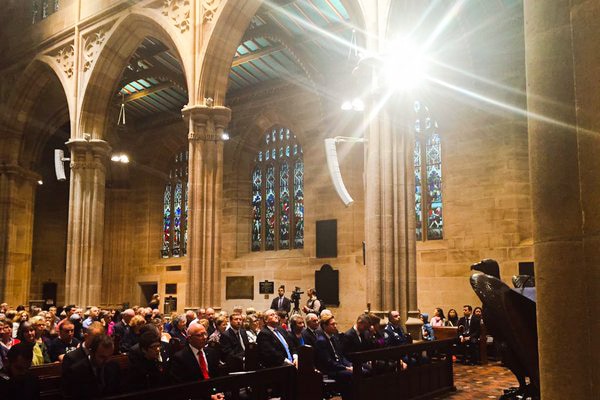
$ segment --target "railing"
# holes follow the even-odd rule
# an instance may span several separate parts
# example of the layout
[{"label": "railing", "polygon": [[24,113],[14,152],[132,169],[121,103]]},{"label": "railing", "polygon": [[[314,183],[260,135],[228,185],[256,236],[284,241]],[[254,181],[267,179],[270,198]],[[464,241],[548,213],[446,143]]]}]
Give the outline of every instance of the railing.
[{"label": "railing", "polygon": [[265,400],[275,397],[285,400],[296,400],[297,374],[296,368],[290,365],[248,372],[202,381],[169,386],[103,398],[107,400],[162,400],[167,399],[172,400],[205,399],[211,394],[218,393],[225,393],[228,399],[237,400],[244,398],[255,400]]}]

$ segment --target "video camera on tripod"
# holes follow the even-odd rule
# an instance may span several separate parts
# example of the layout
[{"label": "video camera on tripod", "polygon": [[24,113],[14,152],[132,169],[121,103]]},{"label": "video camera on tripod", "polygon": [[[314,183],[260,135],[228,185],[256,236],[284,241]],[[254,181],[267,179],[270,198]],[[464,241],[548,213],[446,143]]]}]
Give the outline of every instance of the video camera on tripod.
[{"label": "video camera on tripod", "polygon": [[300,313],[299,305],[300,301],[301,294],[304,294],[304,292],[300,290],[300,287],[295,287],[294,291],[291,292],[291,300],[294,304],[293,312],[296,313]]}]

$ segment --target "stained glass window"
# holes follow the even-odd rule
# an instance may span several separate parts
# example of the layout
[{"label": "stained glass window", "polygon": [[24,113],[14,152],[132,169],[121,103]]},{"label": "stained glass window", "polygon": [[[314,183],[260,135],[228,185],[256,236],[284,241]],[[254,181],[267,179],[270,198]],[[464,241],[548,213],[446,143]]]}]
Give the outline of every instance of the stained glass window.
[{"label": "stained glass window", "polygon": [[[261,249],[262,237],[261,232],[262,234],[262,172],[259,166],[256,166],[252,174],[252,214],[253,212],[252,221],[252,251],[258,251]],[[259,161],[262,161],[262,151],[259,155]]]},{"label": "stained glass window", "polygon": [[443,239],[442,169],[441,150],[441,141],[438,131],[437,121],[431,116],[429,108],[416,100],[414,104],[415,120],[415,137],[414,160],[416,233],[417,240],[436,240]]},{"label": "stained glass window", "polygon": [[59,11],[60,5],[59,0],[31,0],[31,17],[32,25],[48,17],[55,12]]},{"label": "stained glass window", "polygon": [[282,127],[275,127],[264,133],[264,139],[255,159],[255,166],[252,172],[252,232],[251,247],[252,251],[303,248],[304,240],[304,208],[303,185],[304,169],[302,149],[295,136],[289,129]]},{"label": "stained glass window", "polygon": [[187,251],[188,203],[189,183],[188,185],[188,154],[187,150],[182,150],[175,155],[169,172],[169,176],[165,186],[163,197],[163,241],[161,251],[162,258],[177,257],[185,255]]}]

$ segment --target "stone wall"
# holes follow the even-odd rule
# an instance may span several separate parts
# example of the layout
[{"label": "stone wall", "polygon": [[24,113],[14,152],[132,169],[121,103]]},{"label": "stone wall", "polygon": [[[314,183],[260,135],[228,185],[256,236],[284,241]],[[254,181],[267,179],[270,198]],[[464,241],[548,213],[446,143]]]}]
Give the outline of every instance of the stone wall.
[{"label": "stone wall", "polygon": [[469,285],[470,265],[485,258],[491,258],[499,261],[502,280],[509,282],[512,276],[518,273],[518,261],[533,261],[528,165],[527,131],[525,125],[509,118],[505,115],[484,115],[472,109],[456,118],[449,118],[445,121],[438,119],[442,137],[444,228],[444,240],[417,242],[418,305],[422,312],[432,313],[436,307],[457,309],[460,314],[463,304],[481,305],[479,301]]}]

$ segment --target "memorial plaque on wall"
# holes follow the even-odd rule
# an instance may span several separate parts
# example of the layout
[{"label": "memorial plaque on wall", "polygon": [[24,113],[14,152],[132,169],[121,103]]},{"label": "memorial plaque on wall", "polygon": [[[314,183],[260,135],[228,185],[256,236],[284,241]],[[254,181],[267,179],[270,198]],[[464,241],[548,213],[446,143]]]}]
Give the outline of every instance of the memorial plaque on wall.
[{"label": "memorial plaque on wall", "polygon": [[316,258],[337,258],[337,220],[333,219],[334,220],[322,220],[316,222]]},{"label": "memorial plaque on wall", "polygon": [[259,282],[259,293],[262,294],[273,294],[274,292],[274,281],[270,281],[266,280],[262,282]]},{"label": "memorial plaque on wall", "polygon": [[226,278],[226,299],[254,299],[254,276],[230,276]]},{"label": "memorial plaque on wall", "polygon": [[326,306],[334,306],[338,307],[340,303],[339,300],[339,271],[335,270],[328,264],[324,264],[319,271],[315,271],[315,288],[317,292],[318,298],[324,302]]}]

